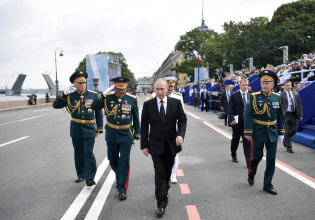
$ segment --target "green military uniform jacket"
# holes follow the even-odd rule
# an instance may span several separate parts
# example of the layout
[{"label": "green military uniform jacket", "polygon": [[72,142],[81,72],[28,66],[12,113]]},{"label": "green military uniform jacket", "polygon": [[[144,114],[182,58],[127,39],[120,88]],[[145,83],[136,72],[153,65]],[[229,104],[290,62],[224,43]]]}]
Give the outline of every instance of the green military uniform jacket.
[{"label": "green military uniform jacket", "polygon": [[94,101],[92,105],[92,109],[100,109],[104,108],[104,113],[106,117],[107,121],[105,127],[106,132],[105,139],[108,142],[121,144],[120,143],[132,142],[135,138],[135,140],[139,140],[140,136],[140,128],[138,108],[137,101],[136,97],[130,94],[126,93],[122,98],[118,98],[113,91],[105,96],[103,94],[99,94],[98,99]]},{"label": "green military uniform jacket", "polygon": [[282,108],[281,99],[278,93],[271,92],[270,94],[266,94],[261,91],[260,92],[252,93],[246,107],[246,112],[244,122],[244,136],[252,136],[252,139],[258,141],[267,143],[268,142],[274,142],[278,140],[278,135],[284,135],[284,128]]},{"label": "green military uniform jacket", "polygon": [[91,105],[96,98],[97,101],[97,93],[89,90],[85,90],[81,95],[76,91],[72,92],[67,95],[61,93],[56,99],[53,104],[53,108],[61,108],[66,107],[66,109],[71,115],[72,119],[70,125],[70,135],[72,138],[76,138],[80,139],[85,138],[95,137],[96,133],[103,133],[103,117],[101,109],[95,111],[91,109]]}]

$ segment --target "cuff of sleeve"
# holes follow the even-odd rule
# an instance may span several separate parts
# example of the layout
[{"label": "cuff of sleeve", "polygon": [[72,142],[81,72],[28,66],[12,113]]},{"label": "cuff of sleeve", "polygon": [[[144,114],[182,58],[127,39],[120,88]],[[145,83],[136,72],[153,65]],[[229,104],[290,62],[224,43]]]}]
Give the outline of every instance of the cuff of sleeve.
[{"label": "cuff of sleeve", "polygon": [[285,131],[284,129],[279,129],[278,134],[279,135],[284,135]]},{"label": "cuff of sleeve", "polygon": [[244,129],[244,135],[247,136],[252,136],[253,131],[251,130],[253,129]]},{"label": "cuff of sleeve", "polygon": [[101,127],[100,129],[98,126],[97,131],[99,133],[103,133],[103,128]]}]

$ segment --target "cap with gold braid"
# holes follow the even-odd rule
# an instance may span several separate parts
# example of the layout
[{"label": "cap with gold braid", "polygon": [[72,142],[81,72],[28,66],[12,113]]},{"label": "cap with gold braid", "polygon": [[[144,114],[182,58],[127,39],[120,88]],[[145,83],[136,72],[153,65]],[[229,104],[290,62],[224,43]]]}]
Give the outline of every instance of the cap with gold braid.
[{"label": "cap with gold braid", "polygon": [[126,89],[127,87],[127,82],[130,81],[128,78],[124,77],[115,77],[117,78],[113,78],[109,81],[113,81],[115,86],[115,88],[122,89]]},{"label": "cap with gold braid", "polygon": [[169,86],[175,86],[175,84],[177,80],[177,78],[175,77],[164,77],[164,78],[167,82]]},{"label": "cap with gold braid", "polygon": [[259,76],[260,81],[265,82],[273,81],[276,85],[277,84],[278,78],[278,76],[273,72],[269,70],[265,70],[260,72],[258,78]]},{"label": "cap with gold braid", "polygon": [[88,77],[88,73],[84,71],[77,71],[73,73],[70,77],[70,81],[71,83],[78,82],[86,82],[86,80]]}]

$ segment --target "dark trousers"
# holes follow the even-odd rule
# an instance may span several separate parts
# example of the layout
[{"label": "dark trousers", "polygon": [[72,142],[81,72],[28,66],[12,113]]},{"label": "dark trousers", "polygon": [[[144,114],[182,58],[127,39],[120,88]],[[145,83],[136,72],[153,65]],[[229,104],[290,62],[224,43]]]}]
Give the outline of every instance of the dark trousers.
[{"label": "dark trousers", "polygon": [[297,131],[297,123],[296,116],[295,112],[288,112],[285,114],[284,121],[284,125],[285,131],[283,145],[288,148],[292,148],[292,146],[291,137],[294,136]]},{"label": "dark trousers", "polygon": [[275,168],[275,162],[277,147],[277,142],[267,143],[252,140],[251,151],[251,155],[249,163],[248,177],[252,179],[254,179],[257,169],[258,165],[261,160],[263,156],[263,149],[265,144],[267,152],[266,161],[266,168],[264,176],[264,188],[268,189],[273,188],[272,182],[272,178],[274,174]]},{"label": "dark trousers", "polygon": [[198,105],[198,97],[194,97],[194,107],[196,108]]},{"label": "dark trousers", "polygon": [[249,140],[247,140],[244,136],[244,126],[242,122],[232,126],[233,134],[232,133],[231,148],[231,155],[232,157],[236,157],[237,153],[235,152],[237,151],[240,139],[241,135],[242,136],[243,144],[243,149],[247,165],[249,165],[249,161],[251,148],[251,144]]},{"label": "dark trousers", "polygon": [[158,156],[156,156],[152,155],[153,165],[154,163],[155,177],[155,195],[157,202],[157,206],[160,208],[164,208],[167,206],[168,200],[168,191],[170,187],[170,184],[169,184],[172,168],[174,164],[174,157],[175,157],[172,153],[168,144],[169,143],[165,143],[165,149],[162,155]]},{"label": "dark trousers", "polygon": [[207,112],[208,110],[207,100],[202,100],[201,103],[201,110],[203,113],[204,107],[205,106]]},{"label": "dark trousers", "polygon": [[93,151],[95,141],[95,137],[91,137],[91,138],[80,139],[72,138],[72,142],[74,147],[74,150],[75,166],[77,173],[77,177],[85,177],[86,181],[87,182],[95,177],[96,171],[97,170],[95,157]]},{"label": "dark trousers", "polygon": [[127,193],[128,189],[129,176],[130,172],[130,154],[132,142],[128,142],[120,144],[115,143],[107,142],[108,152],[108,160],[110,161],[110,165],[112,169],[116,174],[117,187],[119,192],[122,192]]}]

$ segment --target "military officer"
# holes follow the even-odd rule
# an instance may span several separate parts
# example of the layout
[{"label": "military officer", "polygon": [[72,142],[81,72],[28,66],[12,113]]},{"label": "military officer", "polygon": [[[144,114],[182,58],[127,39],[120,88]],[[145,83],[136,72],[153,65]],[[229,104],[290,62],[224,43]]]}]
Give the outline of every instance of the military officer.
[{"label": "military officer", "polygon": [[[87,187],[95,185],[94,178],[97,170],[95,157],[93,153],[95,138],[98,133],[103,133],[103,118],[101,109],[95,111],[91,109],[91,105],[94,99],[97,99],[97,93],[86,89],[86,81],[88,74],[82,71],[77,71],[71,75],[70,82],[74,85],[59,95],[53,103],[53,108],[61,108],[65,107],[68,112],[70,113],[72,118],[70,126],[70,134],[74,148],[75,166],[77,174],[77,179],[74,181],[77,183],[82,182],[85,178]],[[73,90],[75,86],[76,91]]]},{"label": "military officer", "polygon": [[115,91],[107,94],[108,95],[100,94],[97,100],[94,101],[91,107],[93,109],[100,109],[104,108],[104,113],[106,117],[107,121],[105,128],[106,133],[105,138],[108,149],[108,158],[110,162],[110,165],[116,174],[117,186],[120,200],[126,200],[127,195],[130,167],[130,153],[132,144],[134,140],[139,140],[140,136],[140,131],[138,107],[136,97],[130,94],[126,93],[128,78],[122,77],[117,77],[110,80],[114,82],[115,87]]},{"label": "military officer", "polygon": [[284,136],[284,128],[283,117],[280,94],[272,92],[272,89],[276,83],[278,78],[274,72],[267,70],[260,72],[259,77],[261,84],[261,91],[252,94],[246,107],[245,121],[244,124],[244,134],[247,139],[251,141],[251,155],[249,160],[248,181],[250,185],[254,185],[254,179],[257,169],[257,167],[263,156],[263,149],[265,144],[267,152],[266,163],[266,169],[264,179],[263,189],[269,193],[277,196],[277,192],[273,187],[271,182],[275,169],[275,162],[277,146],[277,141],[282,141]]}]

